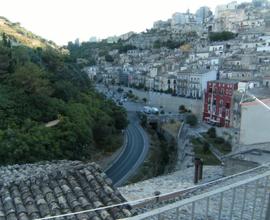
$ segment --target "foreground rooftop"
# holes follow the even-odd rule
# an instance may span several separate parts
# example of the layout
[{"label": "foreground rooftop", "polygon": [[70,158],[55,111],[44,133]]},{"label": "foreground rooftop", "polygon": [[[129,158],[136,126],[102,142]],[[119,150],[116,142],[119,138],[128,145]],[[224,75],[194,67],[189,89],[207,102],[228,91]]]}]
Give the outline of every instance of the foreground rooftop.
[{"label": "foreground rooftop", "polygon": [[[0,167],[0,220],[13,220],[17,219],[21,220],[36,219],[43,217],[57,215],[102,207],[125,202],[119,191],[113,188],[111,180],[105,175],[97,164],[93,163],[84,163],[77,161],[58,161],[51,162]],[[74,219],[109,220],[122,218],[131,216],[130,206],[121,206],[105,210],[90,212],[57,219]]]}]

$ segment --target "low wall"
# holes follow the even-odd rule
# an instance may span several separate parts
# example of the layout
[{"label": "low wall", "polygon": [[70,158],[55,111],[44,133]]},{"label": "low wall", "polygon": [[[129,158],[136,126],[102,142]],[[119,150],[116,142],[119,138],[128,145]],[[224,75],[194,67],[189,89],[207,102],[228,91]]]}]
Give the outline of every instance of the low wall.
[{"label": "low wall", "polygon": [[127,92],[132,89],[133,94],[137,96],[142,100],[144,98],[148,99],[147,100],[147,105],[149,105],[157,107],[163,106],[163,110],[170,112],[177,112],[177,114],[179,110],[178,110],[180,105],[185,105],[186,109],[191,109],[191,111],[197,116],[200,121],[202,117],[203,107],[203,101],[201,100],[190,99],[181,97],[173,96],[167,94],[155,92],[148,92],[140,90],[124,87],[123,88],[125,92]]},{"label": "low wall", "polygon": [[260,165],[258,163],[249,161],[232,158],[229,158],[224,161],[224,175],[227,176],[228,176],[245,171],[256,167]]}]

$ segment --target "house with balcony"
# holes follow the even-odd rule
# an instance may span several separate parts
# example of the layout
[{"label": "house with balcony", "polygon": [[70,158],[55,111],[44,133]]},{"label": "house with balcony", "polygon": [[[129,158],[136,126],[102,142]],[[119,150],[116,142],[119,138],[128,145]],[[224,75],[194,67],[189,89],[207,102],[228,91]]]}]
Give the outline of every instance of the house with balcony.
[{"label": "house with balcony", "polygon": [[222,42],[217,42],[219,43],[214,43],[209,46],[209,52],[212,54],[218,55],[219,56],[224,54],[226,49],[226,43]]},{"label": "house with balcony", "polygon": [[204,95],[204,100],[203,121],[204,121],[208,123],[222,127],[230,127],[232,126],[233,118],[233,98],[234,90],[235,92],[238,88],[238,83],[237,81],[229,80],[216,80],[214,81],[209,81],[207,84],[207,88]]},{"label": "house with balcony", "polygon": [[207,86],[207,82],[212,80],[216,80],[217,78],[217,71],[215,70],[204,69],[202,70],[196,70],[186,69],[188,70],[181,71],[177,76],[177,95],[180,96],[197,99],[201,99],[203,97],[203,93]]}]

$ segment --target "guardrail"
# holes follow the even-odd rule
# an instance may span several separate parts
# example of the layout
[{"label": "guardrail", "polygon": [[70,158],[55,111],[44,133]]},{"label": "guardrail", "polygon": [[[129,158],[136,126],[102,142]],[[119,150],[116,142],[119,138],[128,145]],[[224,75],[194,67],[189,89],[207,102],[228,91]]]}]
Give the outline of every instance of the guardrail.
[{"label": "guardrail", "polygon": [[[134,208],[139,208],[142,204],[147,205],[146,201],[148,201],[152,204],[162,202],[162,200],[167,198],[171,199],[171,196],[176,196],[183,195],[184,192],[190,192],[188,197],[179,201],[175,201],[169,205],[146,212],[133,217],[127,218],[127,220],[156,219],[162,220],[169,219],[179,219],[183,220],[188,219],[212,220],[213,219],[245,219],[270,220],[270,196],[270,189],[269,180],[270,178],[269,163],[259,167],[251,169],[247,171],[207,183],[192,187],[188,189],[171,193],[149,197],[117,204],[69,213],[52,216],[43,217],[35,220],[64,219],[66,216],[69,219],[77,216],[80,220],[80,214],[84,214],[94,212],[100,212],[103,210],[109,210],[117,207],[120,208],[128,208],[132,206]],[[197,191],[200,192],[204,189],[209,189],[212,184],[220,183],[220,182],[224,183],[234,177],[244,174],[258,173],[260,168],[263,173],[246,179],[246,180],[239,181],[210,190],[208,192],[195,195],[190,195]]]},{"label": "guardrail", "polygon": [[263,174],[255,176],[211,191],[179,201],[163,207],[129,218],[129,220],[156,219],[160,220],[171,219],[219,219],[248,219],[252,220],[257,219],[257,220],[270,219],[269,196],[269,183],[270,171],[268,171]]}]

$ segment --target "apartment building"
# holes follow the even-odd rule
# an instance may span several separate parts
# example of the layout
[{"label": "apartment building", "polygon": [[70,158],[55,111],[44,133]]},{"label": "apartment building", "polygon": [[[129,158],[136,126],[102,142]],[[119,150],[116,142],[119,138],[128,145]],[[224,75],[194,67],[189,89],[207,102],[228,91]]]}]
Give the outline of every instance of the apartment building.
[{"label": "apartment building", "polygon": [[227,80],[218,80],[214,81],[209,81],[207,84],[207,88],[205,92],[204,104],[203,119],[205,122],[222,127],[230,127],[232,124],[233,119],[232,117],[233,113],[232,108],[233,110],[233,98],[234,90],[235,92],[238,88],[238,83],[237,81]]}]

